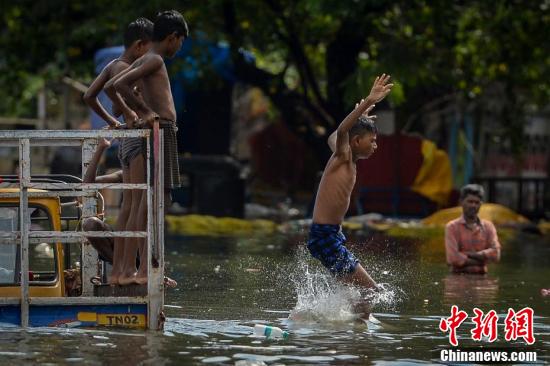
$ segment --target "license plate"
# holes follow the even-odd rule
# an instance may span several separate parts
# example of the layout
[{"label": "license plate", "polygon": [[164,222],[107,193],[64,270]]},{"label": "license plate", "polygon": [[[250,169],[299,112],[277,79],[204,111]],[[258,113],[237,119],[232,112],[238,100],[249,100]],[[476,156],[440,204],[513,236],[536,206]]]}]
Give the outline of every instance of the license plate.
[{"label": "license plate", "polygon": [[111,326],[116,326],[137,327],[141,328],[146,326],[146,320],[144,314],[97,314],[97,321],[98,325]]},{"label": "license plate", "polygon": [[118,326],[129,327],[146,328],[146,318],[144,314],[130,314],[126,313],[122,314],[101,314],[90,312],[79,312],[78,315],[78,320],[82,322],[90,322],[105,326]]}]

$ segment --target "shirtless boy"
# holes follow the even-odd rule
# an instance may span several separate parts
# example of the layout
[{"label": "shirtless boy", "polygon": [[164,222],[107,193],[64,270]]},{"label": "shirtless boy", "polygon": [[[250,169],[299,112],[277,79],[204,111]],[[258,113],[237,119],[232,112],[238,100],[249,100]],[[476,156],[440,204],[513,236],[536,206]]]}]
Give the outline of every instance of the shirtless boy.
[{"label": "shirtless boy", "polygon": [[[149,51],[152,45],[153,23],[145,18],[139,18],[128,25],[124,35],[124,45],[125,49],[121,56],[110,63],[103,69],[84,95],[85,102],[102,118],[106,121],[110,128],[120,128],[120,123],[113,115],[109,114],[99,102],[97,97],[108,81],[129,67],[129,65]],[[136,270],[135,263],[135,258],[137,254],[137,246],[131,242],[135,238],[115,238],[115,245],[112,271],[108,282],[114,284],[127,283],[131,282],[130,276],[135,274]],[[141,138],[120,140],[119,149],[119,157],[122,167],[122,182],[127,183],[143,183],[144,179],[139,179],[142,174],[143,159],[137,159],[141,152]],[[134,221],[128,213],[137,211],[141,202],[141,190],[124,190],[123,195],[123,201],[116,225],[119,230],[136,230]],[[113,103],[113,111],[115,115],[123,114],[125,122],[130,126],[137,119],[137,115],[126,105],[119,95],[105,91]]]},{"label": "shirtless boy", "polygon": [[[114,88],[125,100],[131,109],[135,111],[143,123],[152,126],[154,121],[159,121],[159,125],[164,131],[164,179],[165,197],[169,197],[171,189],[180,185],[180,179],[178,161],[176,131],[177,133],[176,113],[167,72],[163,58],[172,58],[178,52],[188,35],[188,27],[182,15],[174,10],[159,13],[155,21],[153,35],[153,46],[151,50],[133,63],[130,67],[113,81]],[[146,197],[144,194],[138,215],[141,220],[140,226],[146,227]],[[135,282],[140,283],[146,283],[147,276],[146,265],[141,265],[138,271]],[[137,82],[141,82],[142,90],[142,97],[138,96],[133,92],[133,87]],[[140,258],[146,258],[145,247],[145,241],[141,239],[140,250]],[[166,205],[170,198],[165,198]]]},{"label": "shirtless boy", "polygon": [[341,230],[341,224],[348,209],[351,195],[356,179],[356,160],[368,158],[376,149],[376,127],[371,119],[366,118],[373,105],[388,95],[393,85],[388,83],[390,76],[384,74],[376,78],[368,97],[360,102],[356,107],[341,123],[336,132],[329,137],[329,145],[333,145],[333,153],[326,166],[318,189],[307,246],[312,256],[320,260],[323,265],[333,274],[345,282],[367,288],[375,288],[376,284],[356,258],[344,245],[346,239]]},{"label": "shirtless boy", "polygon": [[[144,55],[151,48],[151,44],[153,29],[153,23],[149,20],[145,18],[139,18],[129,24],[124,34],[124,51],[121,56],[109,63],[100,73],[87,90],[83,97],[86,104],[108,124],[110,128],[118,128],[121,124],[115,117],[106,111],[99,101],[97,97],[104,87],[106,83],[116,75],[126,69],[137,59]],[[129,119],[134,116],[133,112],[123,105],[116,105],[116,98],[111,98],[115,104],[113,109],[116,115],[124,114],[125,119]]]}]

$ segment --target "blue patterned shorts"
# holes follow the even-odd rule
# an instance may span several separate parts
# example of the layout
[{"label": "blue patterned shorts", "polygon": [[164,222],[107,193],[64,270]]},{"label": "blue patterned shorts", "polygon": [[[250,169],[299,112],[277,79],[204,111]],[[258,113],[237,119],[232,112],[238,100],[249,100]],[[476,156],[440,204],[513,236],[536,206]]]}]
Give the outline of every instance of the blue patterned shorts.
[{"label": "blue patterned shorts", "polygon": [[340,225],[320,224],[312,223],[310,230],[308,243],[307,244],[308,249],[313,257],[319,259],[324,266],[334,275],[345,275],[353,272],[356,266],[359,261],[355,257],[344,245],[346,238],[342,232]]}]

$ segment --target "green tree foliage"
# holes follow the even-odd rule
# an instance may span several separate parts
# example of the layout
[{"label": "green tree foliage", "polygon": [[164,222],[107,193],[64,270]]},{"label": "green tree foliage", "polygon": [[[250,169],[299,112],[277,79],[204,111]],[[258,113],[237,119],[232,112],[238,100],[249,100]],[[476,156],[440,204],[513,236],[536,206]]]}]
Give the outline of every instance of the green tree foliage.
[{"label": "green tree foliage", "polygon": [[[307,0],[206,0],[138,2],[132,1],[35,1],[21,0],[2,4],[2,15],[5,26],[0,36],[0,48],[3,52],[0,63],[0,113],[15,115],[33,114],[29,101],[45,81],[67,74],[88,81],[93,74],[93,54],[99,48],[120,43],[125,24],[139,16],[153,17],[158,9],[175,8],[183,12],[190,24],[192,36],[199,34],[213,41],[225,41],[230,45],[236,73],[244,81],[262,88],[288,125],[318,151],[324,150],[325,133],[343,118],[356,101],[367,94],[374,75],[383,72],[391,73],[397,84],[389,101],[396,109],[399,122],[435,99],[450,95],[463,103],[482,106],[500,90],[507,104],[500,112],[511,137],[517,134],[526,107],[544,106],[550,98],[549,80],[550,52],[547,34],[550,0],[528,1],[463,1]],[[256,64],[244,63],[241,48],[255,54]],[[211,78],[213,73],[204,72],[205,77]]]},{"label": "green tree foliage", "polygon": [[50,81],[58,82],[61,76],[66,75],[81,79],[89,80],[93,74],[93,57],[98,48],[122,44],[122,35],[125,25],[139,16],[154,17],[159,4],[152,2],[115,1],[101,0],[94,1],[74,0],[50,0],[46,1],[16,0],[14,1],[1,1],[0,14],[3,26],[0,38],[0,115],[31,116],[35,114],[32,101],[38,89]]}]

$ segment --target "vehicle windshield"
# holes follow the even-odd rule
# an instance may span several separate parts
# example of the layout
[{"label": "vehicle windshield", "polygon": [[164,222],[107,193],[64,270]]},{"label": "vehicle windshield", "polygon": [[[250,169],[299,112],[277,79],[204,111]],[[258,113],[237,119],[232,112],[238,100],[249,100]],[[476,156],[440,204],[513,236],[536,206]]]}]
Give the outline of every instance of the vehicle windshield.
[{"label": "vehicle windshield", "polygon": [[[29,280],[32,282],[50,282],[55,279],[56,275],[55,256],[54,244],[44,243],[38,244],[29,244]],[[20,281],[19,259],[20,255],[19,250],[19,246],[16,242],[12,244],[0,244],[0,285],[12,284],[18,284]],[[4,205],[0,207],[0,232],[10,232],[19,231],[19,207]],[[31,219],[30,231],[42,230],[47,231],[52,230],[52,224],[51,219],[45,209],[40,207],[29,207],[29,212]]]}]

